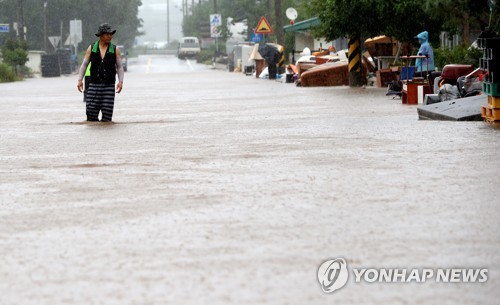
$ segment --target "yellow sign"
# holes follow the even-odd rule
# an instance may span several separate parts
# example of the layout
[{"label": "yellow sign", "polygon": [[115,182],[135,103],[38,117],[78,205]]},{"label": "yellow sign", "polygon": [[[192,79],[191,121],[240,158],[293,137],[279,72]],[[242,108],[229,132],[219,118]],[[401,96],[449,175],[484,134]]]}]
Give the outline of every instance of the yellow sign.
[{"label": "yellow sign", "polygon": [[273,31],[269,23],[265,17],[263,16],[262,16],[255,31],[256,34],[271,34]]}]

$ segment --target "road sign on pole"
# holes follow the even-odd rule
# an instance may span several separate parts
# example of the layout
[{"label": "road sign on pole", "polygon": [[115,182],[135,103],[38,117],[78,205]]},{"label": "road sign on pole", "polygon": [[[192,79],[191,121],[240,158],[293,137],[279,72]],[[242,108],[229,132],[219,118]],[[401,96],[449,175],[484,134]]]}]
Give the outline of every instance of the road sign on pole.
[{"label": "road sign on pole", "polygon": [[8,33],[10,30],[10,25],[8,24],[0,24],[0,32],[3,32]]},{"label": "road sign on pole", "polygon": [[76,36],[77,35],[72,35],[68,36],[64,43],[64,45],[73,46],[79,45],[77,44],[79,43]]},{"label": "road sign on pole", "polygon": [[263,41],[263,35],[261,34],[251,33],[251,36],[250,41],[257,43],[259,43]]},{"label": "road sign on pole", "polygon": [[54,48],[55,49],[56,49],[61,39],[61,36],[49,36],[48,38]]},{"label": "road sign on pole", "polygon": [[273,33],[273,31],[268,21],[265,16],[262,16],[256,28],[255,33],[258,34],[269,34]]},{"label": "road sign on pole", "polygon": [[75,20],[70,20],[70,35],[72,38],[73,42],[80,43],[82,40],[82,21],[80,20]]},{"label": "road sign on pole", "polygon": [[222,19],[220,14],[211,14],[210,17],[210,30],[211,36],[212,38],[216,38],[220,37],[220,31],[219,27],[220,27],[222,23]]}]

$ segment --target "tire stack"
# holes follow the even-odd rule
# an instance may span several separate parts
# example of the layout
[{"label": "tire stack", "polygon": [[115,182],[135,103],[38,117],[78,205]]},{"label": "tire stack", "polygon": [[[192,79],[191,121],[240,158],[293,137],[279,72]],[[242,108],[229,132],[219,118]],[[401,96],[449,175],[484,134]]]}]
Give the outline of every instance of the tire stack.
[{"label": "tire stack", "polygon": [[61,71],[61,74],[66,75],[70,74],[72,73],[71,68],[71,51],[68,49],[58,49],[56,52],[59,58],[59,63]]},{"label": "tire stack", "polygon": [[42,77],[58,77],[62,74],[61,73],[59,62],[59,58],[58,54],[51,54],[47,55],[42,55],[41,60],[41,71]]},{"label": "tire stack", "polygon": [[500,37],[490,33],[481,33],[483,37],[478,39],[478,46],[483,49],[483,58],[480,59],[480,66],[483,72],[487,72],[486,76],[483,82],[482,92],[487,95],[488,101],[488,105],[482,107],[482,117],[485,121],[492,122],[500,122]]}]

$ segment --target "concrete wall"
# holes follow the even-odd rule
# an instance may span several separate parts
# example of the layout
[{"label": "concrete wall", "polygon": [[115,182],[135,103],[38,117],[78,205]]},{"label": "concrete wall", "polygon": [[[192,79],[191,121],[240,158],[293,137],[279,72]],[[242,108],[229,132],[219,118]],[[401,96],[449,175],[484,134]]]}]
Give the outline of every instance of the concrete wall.
[{"label": "concrete wall", "polygon": [[296,32],[295,35],[295,50],[297,51],[301,51],[306,47],[307,47],[312,50],[314,50],[314,44],[315,46],[314,38],[310,33],[304,32]]},{"label": "concrete wall", "polygon": [[36,74],[40,74],[41,72],[41,56],[45,54],[45,52],[44,51],[40,51],[30,50],[28,53],[28,61],[26,64],[27,67],[31,69],[32,72]]}]

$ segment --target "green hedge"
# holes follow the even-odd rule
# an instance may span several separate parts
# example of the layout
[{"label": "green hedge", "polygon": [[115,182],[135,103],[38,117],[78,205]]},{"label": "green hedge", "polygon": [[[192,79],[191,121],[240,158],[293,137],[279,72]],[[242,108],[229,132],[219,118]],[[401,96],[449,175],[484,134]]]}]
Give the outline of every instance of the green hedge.
[{"label": "green hedge", "polygon": [[483,50],[471,47],[458,46],[460,47],[448,48],[438,48],[434,49],[435,66],[442,70],[443,67],[448,64],[467,64],[472,65],[475,67],[479,67],[479,60],[483,54]]},{"label": "green hedge", "polygon": [[212,64],[212,60],[215,54],[215,47],[211,48],[205,49],[201,49],[201,51],[197,58],[197,62],[209,65]]},{"label": "green hedge", "polygon": [[18,79],[14,70],[9,66],[5,64],[1,63],[0,64],[0,83],[9,82],[13,82],[17,80],[19,80]]}]

